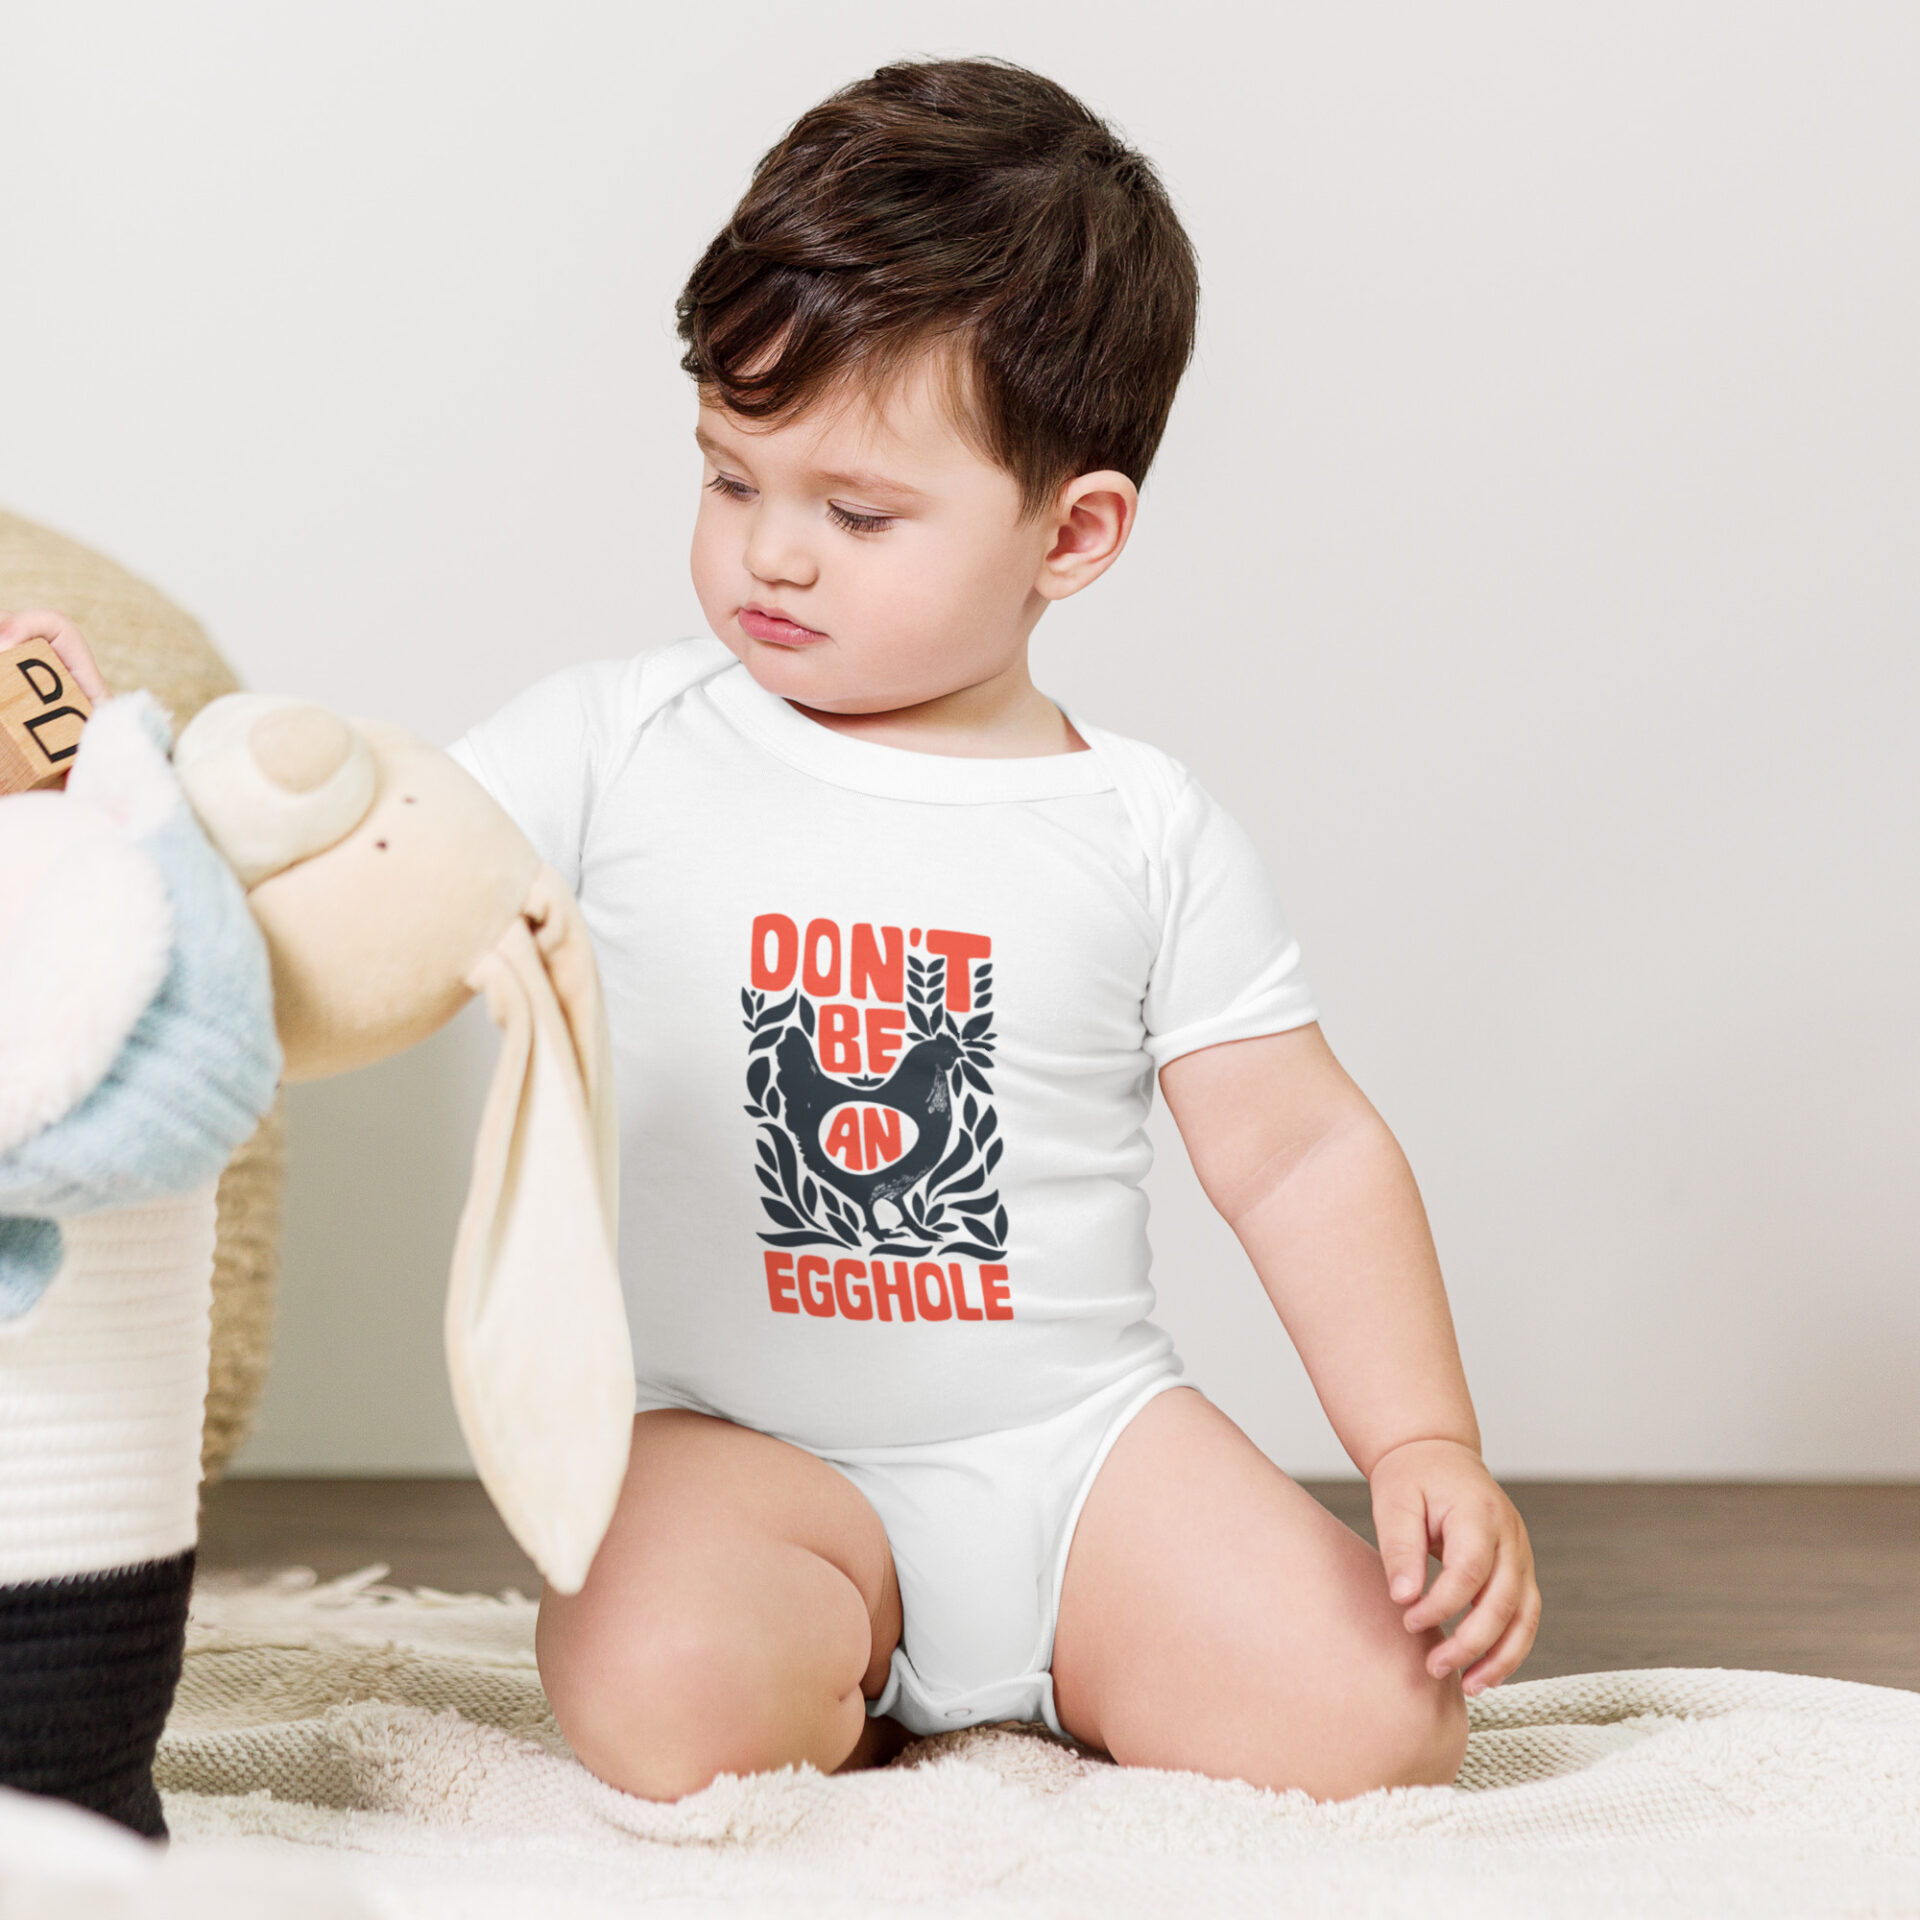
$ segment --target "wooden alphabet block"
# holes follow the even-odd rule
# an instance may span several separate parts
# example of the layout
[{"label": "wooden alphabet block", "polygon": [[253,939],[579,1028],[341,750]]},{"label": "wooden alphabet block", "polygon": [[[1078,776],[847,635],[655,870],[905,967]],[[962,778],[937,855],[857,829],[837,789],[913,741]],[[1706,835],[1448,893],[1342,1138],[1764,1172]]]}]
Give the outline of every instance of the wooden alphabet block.
[{"label": "wooden alphabet block", "polygon": [[0,651],[0,796],[57,785],[65,779],[91,708],[68,669],[46,641],[36,640]]}]

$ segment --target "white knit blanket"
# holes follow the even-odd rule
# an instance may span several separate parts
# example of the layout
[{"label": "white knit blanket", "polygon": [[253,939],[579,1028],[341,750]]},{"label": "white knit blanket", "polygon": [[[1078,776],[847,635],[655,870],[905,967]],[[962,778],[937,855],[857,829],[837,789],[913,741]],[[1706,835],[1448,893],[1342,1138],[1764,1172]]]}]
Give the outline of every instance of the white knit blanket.
[{"label": "white knit blanket", "polygon": [[887,1769],[827,1778],[808,1769],[720,1782],[676,1805],[646,1803],[599,1784],[568,1755],[540,1692],[532,1654],[532,1602],[384,1589],[374,1571],[322,1587],[297,1574],[262,1589],[202,1585],[159,1776],[176,1842],[151,1891],[175,1874],[196,1882],[195,1916],[226,1912],[218,1888],[282,1889],[284,1912],[528,1920],[646,1914],[750,1916],[1131,1916],[1205,1914],[1542,1920],[1541,1916],[1920,1914],[1920,1693],[1735,1669],[1649,1669],[1507,1684],[1474,1700],[1468,1760],[1454,1787],[1385,1789],[1340,1803],[1092,1760],[1032,1730],[977,1729],[916,1744]]}]

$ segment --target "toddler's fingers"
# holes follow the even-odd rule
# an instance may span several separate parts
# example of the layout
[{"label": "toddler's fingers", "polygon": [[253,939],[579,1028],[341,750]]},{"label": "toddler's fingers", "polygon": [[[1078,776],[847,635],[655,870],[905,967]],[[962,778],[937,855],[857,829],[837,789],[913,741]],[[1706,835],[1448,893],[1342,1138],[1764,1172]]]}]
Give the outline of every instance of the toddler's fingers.
[{"label": "toddler's fingers", "polygon": [[1418,1597],[1426,1583],[1429,1536],[1424,1499],[1416,1493],[1411,1499],[1392,1494],[1374,1500],[1375,1534],[1392,1598],[1403,1604]]},{"label": "toddler's fingers", "polygon": [[46,640],[74,677],[90,703],[96,704],[107,697],[107,690],[80,629],[69,618],[53,609],[31,609],[9,614],[0,614],[0,651],[36,640]]},{"label": "toddler's fingers", "polygon": [[1443,1621],[1474,1599],[1494,1569],[1498,1555],[1499,1533],[1491,1521],[1474,1516],[1454,1515],[1446,1522],[1441,1571],[1424,1597],[1408,1611],[1404,1621],[1409,1630],[1418,1631]]},{"label": "toddler's fingers", "polygon": [[1494,1646],[1516,1613],[1528,1582],[1526,1571],[1511,1555],[1503,1555],[1469,1611],[1458,1621],[1450,1634],[1427,1654],[1427,1668],[1435,1677],[1462,1668]]},{"label": "toddler's fingers", "polygon": [[1522,1664],[1533,1643],[1541,1616],[1541,1599],[1537,1589],[1530,1587],[1513,1619],[1499,1639],[1481,1659],[1466,1669],[1461,1676],[1464,1693],[1473,1695],[1503,1681]]}]

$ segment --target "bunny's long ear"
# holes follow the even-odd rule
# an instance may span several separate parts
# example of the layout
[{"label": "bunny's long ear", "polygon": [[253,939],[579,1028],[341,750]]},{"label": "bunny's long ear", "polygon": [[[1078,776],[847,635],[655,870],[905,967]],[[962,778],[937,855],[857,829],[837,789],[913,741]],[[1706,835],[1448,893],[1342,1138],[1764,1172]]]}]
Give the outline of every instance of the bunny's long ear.
[{"label": "bunny's long ear", "polygon": [[557,876],[542,870],[523,914],[468,976],[501,1031],[501,1047],[478,1136],[472,1185],[457,1234],[444,1327],[455,1406],[483,1483],[510,1531],[558,1592],[579,1591],[611,1517],[628,1462],[635,1394],[633,1360],[612,1241],[615,1134],[608,1044],[590,946],[576,906]]},{"label": "bunny's long ear", "polygon": [[553,868],[543,865],[532,879],[524,911],[572,1039],[591,1124],[609,1240],[617,1237],[618,1116],[614,1095],[610,1038],[601,998],[597,969],[584,919],[570,891]]}]

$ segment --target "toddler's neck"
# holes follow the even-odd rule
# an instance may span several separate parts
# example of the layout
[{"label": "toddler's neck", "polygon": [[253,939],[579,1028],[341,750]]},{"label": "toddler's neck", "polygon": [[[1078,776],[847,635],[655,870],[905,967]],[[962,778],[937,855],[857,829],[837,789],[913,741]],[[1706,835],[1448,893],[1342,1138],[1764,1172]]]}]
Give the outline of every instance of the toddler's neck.
[{"label": "toddler's neck", "polygon": [[786,695],[796,712],[831,730],[877,744],[915,752],[958,757],[1013,759],[1088,751],[1088,745],[1057,706],[1032,685],[1023,660],[1005,674],[910,706],[871,712],[842,713],[813,707]]}]

